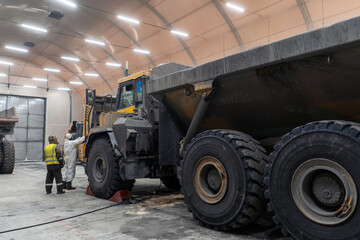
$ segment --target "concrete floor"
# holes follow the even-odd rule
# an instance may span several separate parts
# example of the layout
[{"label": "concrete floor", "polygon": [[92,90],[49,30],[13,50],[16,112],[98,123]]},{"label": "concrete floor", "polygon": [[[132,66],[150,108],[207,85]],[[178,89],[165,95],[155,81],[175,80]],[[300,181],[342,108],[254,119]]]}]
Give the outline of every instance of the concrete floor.
[{"label": "concrete floor", "polygon": [[109,201],[86,195],[87,178],[81,165],[77,166],[77,174],[72,184],[78,188],[61,195],[54,194],[46,195],[44,187],[46,168],[44,164],[40,162],[16,163],[13,174],[0,175],[0,239],[47,239],[84,239],[88,240],[97,239],[220,239],[285,239],[273,228],[268,226],[265,220],[259,221],[260,224],[254,224],[246,229],[233,231],[228,233],[220,232],[203,227],[198,221],[194,220],[183,202],[183,196],[177,192],[171,191],[163,187],[158,179],[138,179],[132,192],[135,197],[133,204],[127,203],[117,204]]}]

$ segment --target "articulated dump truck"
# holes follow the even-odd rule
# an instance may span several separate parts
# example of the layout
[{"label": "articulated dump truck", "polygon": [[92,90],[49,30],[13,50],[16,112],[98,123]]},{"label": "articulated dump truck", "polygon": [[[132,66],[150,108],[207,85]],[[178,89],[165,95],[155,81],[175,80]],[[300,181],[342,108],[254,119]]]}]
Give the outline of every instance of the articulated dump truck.
[{"label": "articulated dump truck", "polygon": [[230,56],[193,68],[173,63],[162,65],[153,69],[150,76],[145,72],[134,74],[120,80],[117,96],[97,97],[94,90],[87,90],[84,121],[81,127],[87,140],[80,148],[80,158],[85,162],[90,188],[95,195],[102,198],[110,198],[118,189],[132,189],[136,178],[160,178],[167,187],[180,188],[188,208],[199,221],[212,228],[222,230],[244,227],[254,221],[267,210],[273,213],[274,222],[280,225],[284,234],[289,234],[298,239],[360,239],[360,123],[360,18],[355,18],[331,26],[306,33]]},{"label": "articulated dump truck", "polygon": [[14,168],[15,162],[15,148],[13,142],[12,142],[5,140],[5,136],[13,134],[15,125],[18,121],[18,120],[15,107],[9,109],[7,109],[0,112],[0,174],[8,174],[12,173]]}]

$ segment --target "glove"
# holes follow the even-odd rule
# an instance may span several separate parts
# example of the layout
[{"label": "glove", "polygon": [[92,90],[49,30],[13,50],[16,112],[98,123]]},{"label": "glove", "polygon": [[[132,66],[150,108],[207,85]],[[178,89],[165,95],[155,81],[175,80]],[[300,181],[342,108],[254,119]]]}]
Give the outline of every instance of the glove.
[{"label": "glove", "polygon": [[59,159],[60,167],[63,168],[65,164],[64,162],[64,159],[62,158]]}]

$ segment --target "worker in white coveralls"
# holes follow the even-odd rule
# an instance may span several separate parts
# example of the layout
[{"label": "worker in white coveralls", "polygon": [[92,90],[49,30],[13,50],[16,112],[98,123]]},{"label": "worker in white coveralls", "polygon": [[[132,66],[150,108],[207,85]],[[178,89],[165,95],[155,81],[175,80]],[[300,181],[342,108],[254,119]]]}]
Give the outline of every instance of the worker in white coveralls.
[{"label": "worker in white coveralls", "polygon": [[70,190],[76,189],[76,188],[72,186],[72,180],[73,180],[75,176],[77,153],[77,146],[86,139],[84,138],[86,137],[80,137],[74,140],[71,140],[73,134],[67,133],[65,137],[64,146],[65,163],[64,170],[63,180],[65,185],[65,189]]}]

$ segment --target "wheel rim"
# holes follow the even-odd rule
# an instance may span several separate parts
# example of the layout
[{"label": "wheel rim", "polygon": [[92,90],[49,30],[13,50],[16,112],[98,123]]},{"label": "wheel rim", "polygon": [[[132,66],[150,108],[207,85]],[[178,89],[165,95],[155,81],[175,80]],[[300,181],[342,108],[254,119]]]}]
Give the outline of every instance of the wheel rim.
[{"label": "wheel rim", "polygon": [[105,179],[106,173],[106,163],[105,159],[103,155],[99,153],[100,154],[97,154],[94,162],[93,173],[94,178],[97,182],[101,182]]},{"label": "wheel rim", "polygon": [[293,176],[291,186],[292,196],[299,210],[309,219],[317,223],[325,225],[337,225],[347,220],[354,212],[358,199],[357,187],[353,178],[347,170],[337,163],[328,159],[320,158],[315,158],[305,162],[298,167]]},{"label": "wheel rim", "polygon": [[207,203],[212,204],[217,203],[222,200],[226,192],[227,188],[227,175],[225,169],[219,160],[213,157],[207,156],[199,160],[194,170],[194,177],[193,175],[195,189],[198,195],[201,199]]}]

